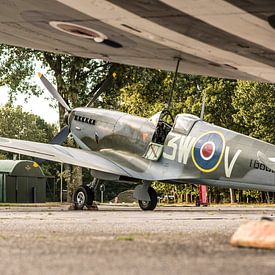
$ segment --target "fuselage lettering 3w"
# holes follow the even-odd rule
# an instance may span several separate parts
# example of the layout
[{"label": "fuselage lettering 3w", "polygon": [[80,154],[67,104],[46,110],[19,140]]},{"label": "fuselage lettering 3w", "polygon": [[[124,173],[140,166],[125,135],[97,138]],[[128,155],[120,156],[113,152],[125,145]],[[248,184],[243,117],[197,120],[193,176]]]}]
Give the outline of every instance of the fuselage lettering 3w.
[{"label": "fuselage lettering 3w", "polygon": [[203,134],[197,138],[196,137],[176,135],[169,140],[167,146],[169,152],[165,151],[163,153],[163,157],[169,160],[176,160],[180,163],[187,164],[191,152],[192,160],[197,169],[203,172],[208,173],[215,171],[218,167],[224,157],[224,168],[226,177],[230,178],[235,164],[240,155],[242,150],[238,149],[229,161],[230,150],[230,146],[225,146],[225,141],[224,137],[221,133],[213,131],[214,132],[208,132]]},{"label": "fuselage lettering 3w", "polygon": [[[170,160],[174,160],[176,159],[176,155],[178,152],[178,156],[177,161],[180,163],[187,164],[188,158],[189,157],[192,146],[196,140],[196,138],[195,137],[185,136],[180,136],[178,135],[169,140],[167,147],[169,147],[173,150],[171,150],[171,154],[169,154],[165,152],[163,153],[163,157]],[[179,146],[177,143],[178,140],[180,140],[179,142]]]}]

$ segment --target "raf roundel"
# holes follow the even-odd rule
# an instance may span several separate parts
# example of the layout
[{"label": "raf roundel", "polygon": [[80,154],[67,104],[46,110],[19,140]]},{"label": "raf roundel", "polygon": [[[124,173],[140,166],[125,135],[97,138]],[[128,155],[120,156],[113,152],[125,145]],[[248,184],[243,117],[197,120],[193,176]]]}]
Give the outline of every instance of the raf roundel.
[{"label": "raf roundel", "polygon": [[204,172],[211,172],[217,169],[222,159],[224,151],[225,145],[225,141],[224,137],[221,133],[217,132],[207,132],[199,137],[193,146],[192,151],[192,158],[195,165],[198,169]]}]

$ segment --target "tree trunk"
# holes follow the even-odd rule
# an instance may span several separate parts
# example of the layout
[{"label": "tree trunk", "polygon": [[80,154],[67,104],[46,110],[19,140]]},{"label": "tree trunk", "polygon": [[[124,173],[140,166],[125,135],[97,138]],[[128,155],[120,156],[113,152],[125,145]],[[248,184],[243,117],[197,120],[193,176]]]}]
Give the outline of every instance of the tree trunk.
[{"label": "tree trunk", "polygon": [[239,190],[239,203],[243,203],[244,202],[243,199],[243,191],[241,190]]},{"label": "tree trunk", "polygon": [[188,203],[189,203],[189,195],[186,191],[185,196],[185,202]]},{"label": "tree trunk", "polygon": [[69,202],[69,203],[73,201],[73,195],[77,187],[83,184],[82,179],[82,168],[78,166],[70,166],[69,175],[69,176],[67,179],[67,202]]},{"label": "tree trunk", "polygon": [[268,192],[266,192],[266,195],[267,203],[270,204],[270,193]]}]

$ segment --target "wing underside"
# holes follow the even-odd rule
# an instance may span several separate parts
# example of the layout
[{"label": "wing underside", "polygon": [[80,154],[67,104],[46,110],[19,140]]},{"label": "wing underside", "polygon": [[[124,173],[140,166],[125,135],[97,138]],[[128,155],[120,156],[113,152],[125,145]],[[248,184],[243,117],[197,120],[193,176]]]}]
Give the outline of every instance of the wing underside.
[{"label": "wing underside", "polygon": [[172,166],[167,169],[163,169],[163,164],[158,161],[153,161],[122,151],[107,150],[107,149],[97,152],[56,145],[20,140],[5,138],[0,138],[0,150],[10,152],[16,153],[33,157],[57,162],[70,164],[91,169],[95,177],[108,180],[130,179],[134,180],[136,179],[152,181],[161,180],[169,180],[177,178],[189,178],[188,171],[186,171],[184,175],[177,167]]},{"label": "wing underside", "polygon": [[0,138],[0,150],[16,153],[57,162],[66,163],[92,169],[98,171],[106,173],[113,174],[121,176],[131,176],[122,168],[110,160],[99,154],[95,152],[79,149],[49,144],[12,139],[4,138]]},{"label": "wing underside", "polygon": [[275,23],[275,4],[274,0],[256,1],[243,1],[227,0],[211,1],[201,0],[193,1],[171,0],[156,1],[86,0],[49,0],[45,1],[29,0],[6,0],[0,2],[0,39],[1,43],[53,52],[67,53],[76,56],[103,59],[108,61],[172,71],[175,70],[176,62],[175,57],[183,58],[178,71],[185,73],[229,78],[271,82],[275,82]]}]

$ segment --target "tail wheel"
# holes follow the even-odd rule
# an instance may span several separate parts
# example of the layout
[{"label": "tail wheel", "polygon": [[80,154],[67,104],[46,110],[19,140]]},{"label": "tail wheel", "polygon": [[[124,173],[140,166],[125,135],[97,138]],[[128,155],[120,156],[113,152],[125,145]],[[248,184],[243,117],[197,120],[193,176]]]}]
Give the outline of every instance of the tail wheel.
[{"label": "tail wheel", "polygon": [[151,187],[149,187],[148,190],[149,195],[151,200],[149,201],[145,201],[139,200],[139,205],[141,209],[145,211],[150,210],[154,210],[157,205],[157,194],[155,190]]},{"label": "tail wheel", "polygon": [[85,207],[83,206],[91,207],[93,203],[94,197],[94,193],[88,186],[80,185],[76,190],[74,194],[74,201],[75,209],[77,210],[81,210]]}]

